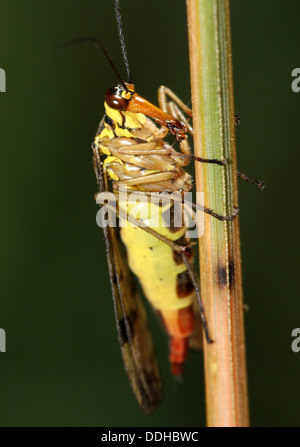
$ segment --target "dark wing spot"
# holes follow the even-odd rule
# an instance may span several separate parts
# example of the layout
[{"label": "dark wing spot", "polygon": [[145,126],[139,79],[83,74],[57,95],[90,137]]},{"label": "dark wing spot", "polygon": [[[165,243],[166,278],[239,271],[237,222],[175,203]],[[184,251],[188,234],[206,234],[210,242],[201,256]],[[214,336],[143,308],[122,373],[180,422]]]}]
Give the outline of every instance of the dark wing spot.
[{"label": "dark wing spot", "polygon": [[118,330],[121,341],[121,345],[131,341],[135,335],[134,326],[137,316],[136,312],[132,311],[131,315],[128,315],[120,320],[119,319],[118,326]]},{"label": "dark wing spot", "polygon": [[177,275],[176,284],[176,291],[178,298],[184,298],[188,296],[194,291],[194,287],[189,274],[187,271],[184,272]]},{"label": "dark wing spot", "polygon": [[113,284],[115,284],[115,286],[118,282],[117,276],[116,272],[113,272],[112,279]]},{"label": "dark wing spot", "polygon": [[[121,346],[122,345],[129,342],[129,337],[127,325],[125,322],[124,318],[120,320],[119,319],[118,326],[119,324],[118,330],[119,328],[119,334],[121,342]],[[128,319],[128,323],[129,325],[129,321]]]},{"label": "dark wing spot", "polygon": [[115,270],[112,275],[112,280],[114,285],[118,284],[119,281],[120,283],[123,279],[123,273],[121,272],[118,274]]}]

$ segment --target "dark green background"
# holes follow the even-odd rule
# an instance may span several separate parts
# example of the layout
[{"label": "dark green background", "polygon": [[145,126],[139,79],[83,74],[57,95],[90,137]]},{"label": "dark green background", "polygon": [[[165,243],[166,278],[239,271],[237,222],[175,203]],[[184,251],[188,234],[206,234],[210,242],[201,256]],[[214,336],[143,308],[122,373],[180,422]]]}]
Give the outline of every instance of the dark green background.
[{"label": "dark green background", "polygon": [[[96,208],[93,197],[96,187],[91,161],[90,145],[102,113],[105,89],[115,82],[114,74],[93,46],[78,46],[55,52],[53,46],[79,36],[94,35],[103,39],[117,64],[123,70],[111,0],[48,0],[14,1],[2,0],[0,7],[1,24],[0,35],[1,66],[7,73],[7,92],[0,95],[1,130],[1,282],[0,325],[7,333],[7,353],[1,355],[0,378],[1,382],[0,421],[1,426],[69,425],[74,426],[159,425],[184,426],[205,425],[205,412],[202,355],[191,355],[187,364],[184,384],[177,390],[168,371],[167,342],[155,320],[151,320],[165,385],[164,402],[151,417],[142,414],[133,397],[124,374],[116,333],[101,231],[95,224]],[[299,219],[298,182],[299,160],[299,95],[291,91],[291,69],[300,66],[299,37],[300,2],[296,0],[231,0],[236,112],[244,118],[237,131],[239,168],[250,175],[264,179],[268,187],[264,193],[247,184],[240,184],[241,228],[245,301],[250,309],[246,314],[247,357],[252,425],[266,426],[299,425],[300,389],[299,385],[300,355],[291,351],[291,331],[300,325],[298,238]],[[151,101],[156,101],[156,89],[161,84],[167,85],[187,102],[190,98],[185,2],[177,0],[123,0],[123,18],[131,66],[137,90]]]}]

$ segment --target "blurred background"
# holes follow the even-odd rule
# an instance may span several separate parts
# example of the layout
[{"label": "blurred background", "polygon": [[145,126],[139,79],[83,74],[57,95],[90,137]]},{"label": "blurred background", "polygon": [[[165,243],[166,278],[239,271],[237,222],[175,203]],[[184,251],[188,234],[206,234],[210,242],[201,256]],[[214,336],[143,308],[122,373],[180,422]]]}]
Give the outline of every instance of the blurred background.
[{"label": "blurred background", "polygon": [[[1,66],[7,73],[7,93],[0,93],[1,139],[1,281],[0,326],[7,334],[7,352],[0,356],[0,376],[1,386],[0,419],[2,426],[186,426],[205,425],[205,401],[202,354],[191,354],[187,363],[184,383],[177,389],[169,373],[167,340],[151,314],[150,319],[164,380],[164,401],[153,415],[145,416],[138,407],[127,382],[117,340],[102,234],[95,221],[97,208],[94,202],[96,184],[92,167],[90,146],[102,114],[105,90],[116,81],[114,73],[94,46],[82,45],[55,51],[53,46],[80,36],[98,36],[103,40],[117,66],[124,72],[117,34],[112,1],[104,0],[33,0],[29,2],[1,0],[0,9],[1,20],[0,39]],[[266,182],[267,188],[263,193],[249,184],[240,184],[240,210],[245,301],[250,310],[245,313],[251,423],[255,426],[284,426],[299,425],[300,390],[299,385],[300,355],[291,351],[292,330],[300,326],[298,235],[299,223],[298,179],[299,161],[299,95],[291,90],[291,70],[300,66],[299,51],[299,1],[265,0],[231,0],[233,57],[236,113],[244,118],[237,130],[239,170]],[[158,85],[165,84],[173,90],[187,103],[190,99],[190,93],[185,1],[176,0],[150,1],[126,0],[122,2],[123,20],[131,68],[137,90],[143,96],[156,103]]]}]

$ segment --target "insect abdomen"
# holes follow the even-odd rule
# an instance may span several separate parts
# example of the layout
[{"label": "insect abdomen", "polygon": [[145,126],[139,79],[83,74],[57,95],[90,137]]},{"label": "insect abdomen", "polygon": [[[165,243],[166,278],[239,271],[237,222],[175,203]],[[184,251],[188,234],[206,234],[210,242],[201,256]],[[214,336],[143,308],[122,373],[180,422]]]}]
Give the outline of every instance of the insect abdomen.
[{"label": "insect abdomen", "polygon": [[[183,364],[187,354],[187,341],[193,330],[193,321],[192,302],[194,295],[194,289],[184,263],[179,260],[171,247],[154,236],[146,232],[141,228],[133,226],[127,222],[127,226],[121,228],[121,237],[127,249],[129,266],[139,279],[144,291],[145,295],[154,308],[161,316],[165,327],[170,337],[170,358],[173,375],[181,375],[183,368]],[[186,231],[185,227],[174,228],[170,229],[162,224],[162,218],[163,208],[153,204],[141,203],[134,206],[135,217],[143,220],[145,224],[160,234],[173,241],[177,241],[183,237]],[[159,222],[158,226],[153,226],[154,221]],[[152,215],[149,217],[149,210]],[[135,215],[138,211],[139,216]]]}]

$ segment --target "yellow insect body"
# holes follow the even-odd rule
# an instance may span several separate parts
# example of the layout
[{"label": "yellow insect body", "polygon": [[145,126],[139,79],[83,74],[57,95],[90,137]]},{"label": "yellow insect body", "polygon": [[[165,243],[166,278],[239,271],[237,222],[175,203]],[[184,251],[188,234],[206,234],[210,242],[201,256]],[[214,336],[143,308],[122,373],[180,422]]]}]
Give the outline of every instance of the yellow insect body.
[{"label": "yellow insect body", "polygon": [[[144,293],[155,309],[160,311],[167,310],[177,310],[191,305],[194,291],[189,296],[182,298],[178,298],[177,287],[177,275],[186,271],[186,266],[183,264],[175,264],[174,255],[172,248],[154,236],[135,226],[129,224],[125,227],[121,227],[121,237],[127,249],[129,266],[139,279],[143,287]],[[185,227],[179,228],[175,231],[170,231],[170,229],[164,225],[163,214],[167,210],[155,204],[140,203],[139,205],[134,205],[134,215],[131,217],[137,217],[137,210],[141,219],[149,228],[153,228],[158,233],[166,237],[170,240],[175,241],[184,236],[186,231]],[[125,208],[121,201],[120,207]]]},{"label": "yellow insect body", "polygon": [[[127,227],[121,227],[121,237],[127,249],[129,266],[139,279],[143,287],[144,293],[155,309],[160,310],[177,310],[191,305],[194,291],[185,297],[179,297],[177,290],[177,275],[186,271],[185,263],[175,264],[173,249],[162,241],[142,229],[127,222]],[[109,107],[105,101],[105,110],[106,114],[113,124],[108,124],[104,119],[104,128],[97,136],[95,142],[107,157],[104,162],[105,169],[112,181],[119,181],[116,167],[117,163],[124,169],[124,157],[111,156],[112,150],[100,143],[111,137],[113,133],[114,138],[122,137],[136,139],[137,130],[142,130],[150,121],[144,114],[125,111],[120,112]],[[185,235],[186,230],[184,226],[170,230],[164,222],[163,212],[168,212],[170,205],[164,208],[154,203],[142,202],[131,206],[127,201],[118,201],[119,207],[129,213],[133,212],[133,217],[143,221],[149,228],[153,228],[156,232],[172,241],[176,241]],[[168,157],[164,157],[167,171],[174,167],[174,162]],[[139,169],[140,174],[149,175],[160,170]],[[136,156],[125,156],[134,167],[138,161]],[[153,141],[156,135],[152,132],[144,140],[148,142]],[[143,189],[143,185],[138,189]]]}]

